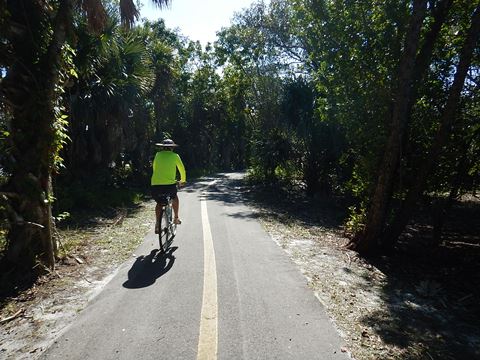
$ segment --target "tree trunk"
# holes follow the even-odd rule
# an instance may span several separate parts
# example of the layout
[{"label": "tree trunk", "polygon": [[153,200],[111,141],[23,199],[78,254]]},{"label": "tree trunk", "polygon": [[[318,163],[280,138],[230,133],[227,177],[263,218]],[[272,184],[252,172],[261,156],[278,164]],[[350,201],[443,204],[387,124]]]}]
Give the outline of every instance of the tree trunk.
[{"label": "tree trunk", "polygon": [[429,30],[426,34],[421,48],[415,61],[413,81],[415,82],[410,103],[409,112],[411,112],[417,96],[418,87],[420,85],[428,67],[430,65],[435,43],[436,43],[442,27],[453,4],[454,0],[442,0],[437,3],[436,7],[432,10],[433,22]]},{"label": "tree trunk", "polygon": [[304,177],[306,184],[306,188],[307,196],[312,197],[319,192],[320,188],[320,182],[319,175],[320,171],[317,160],[310,152],[307,156],[307,159],[304,170]]},{"label": "tree trunk", "polygon": [[472,17],[471,25],[460,53],[460,58],[459,62],[452,86],[449,91],[449,95],[440,120],[440,127],[436,134],[427,156],[423,162],[418,168],[417,180],[407,194],[400,211],[394,221],[385,238],[386,245],[390,247],[396,242],[398,238],[405,228],[411,218],[411,215],[419,197],[423,193],[428,177],[437,161],[443,147],[446,141],[451,127],[454,122],[459,102],[465,79],[473,57],[473,52],[480,35],[480,5],[478,5]]},{"label": "tree trunk", "polygon": [[432,228],[432,246],[440,246],[442,241],[442,237],[443,227],[448,214],[453,204],[453,201],[457,198],[460,188],[460,182],[455,181],[453,186],[449,193],[449,196],[444,200],[440,200],[434,211],[433,221]]},{"label": "tree trunk", "polygon": [[[58,81],[59,66],[61,59],[61,49],[66,39],[66,24],[71,22],[72,1],[68,0],[60,1],[57,12],[51,23],[47,23],[51,15],[45,4],[35,1],[20,0],[8,2],[8,10],[11,15],[11,28],[7,35],[12,45],[12,51],[16,60],[7,70],[7,76],[3,84],[3,93],[12,116],[11,127],[11,140],[13,162],[8,187],[10,191],[18,195],[11,203],[13,213],[11,217],[6,260],[22,269],[32,269],[38,260],[46,267],[53,269],[55,262],[54,253],[56,248],[53,237],[53,221],[51,213],[52,185],[51,185],[54,153],[55,135],[54,122],[55,118],[54,103],[56,98],[55,87]],[[41,45],[49,38],[48,46]],[[50,29],[54,29],[52,35],[48,35]]]},{"label": "tree trunk", "polygon": [[415,61],[420,39],[420,33],[425,16],[427,4],[427,0],[414,0],[413,8],[409,26],[406,36],[402,58],[400,59],[397,88],[395,93],[392,113],[390,134],[387,140],[372,201],[367,216],[366,226],[363,232],[355,237],[350,247],[364,255],[378,251],[378,242],[383,231],[393,187],[394,178],[401,152],[401,148],[404,131],[408,116],[408,111],[411,95]]},{"label": "tree trunk", "polygon": [[441,202],[434,213],[432,237],[432,242],[435,247],[441,245],[441,237],[445,220],[453,205],[454,200],[457,199],[463,185],[468,176],[469,171],[475,163],[469,159],[468,151],[471,146],[477,139],[480,132],[480,127],[464,144],[459,152],[462,155],[455,174],[452,183],[448,198],[443,202]]},{"label": "tree trunk", "polygon": [[232,159],[231,161],[232,155],[232,142],[227,142],[222,148],[222,153],[223,169],[226,171],[230,171],[232,168]]}]

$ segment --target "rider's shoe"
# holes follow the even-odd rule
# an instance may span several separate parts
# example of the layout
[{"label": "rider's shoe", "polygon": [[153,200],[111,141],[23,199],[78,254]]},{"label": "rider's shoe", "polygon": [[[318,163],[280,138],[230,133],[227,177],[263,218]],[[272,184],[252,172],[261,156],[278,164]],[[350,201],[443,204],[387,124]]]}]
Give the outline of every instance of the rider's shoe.
[{"label": "rider's shoe", "polygon": [[182,223],[180,219],[179,218],[175,218],[174,220],[174,224],[178,225]]}]

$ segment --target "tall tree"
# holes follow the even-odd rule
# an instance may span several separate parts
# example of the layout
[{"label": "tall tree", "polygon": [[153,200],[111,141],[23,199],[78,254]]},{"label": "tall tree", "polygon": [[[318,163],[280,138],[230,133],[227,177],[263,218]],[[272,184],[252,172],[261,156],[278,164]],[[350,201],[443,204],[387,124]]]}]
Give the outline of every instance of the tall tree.
[{"label": "tall tree", "polygon": [[[3,56],[7,58],[5,65],[6,76],[1,83],[3,98],[11,115],[11,134],[9,138],[11,145],[10,177],[6,189],[10,195],[10,226],[8,237],[7,261],[24,269],[32,269],[37,261],[49,268],[55,268],[55,241],[52,235],[53,220],[51,214],[51,204],[53,200],[52,183],[52,174],[62,143],[61,127],[57,120],[64,120],[65,116],[61,110],[62,81],[67,77],[62,75],[62,70],[68,56],[66,44],[74,22],[74,13],[79,12],[85,14],[93,31],[100,31],[105,22],[106,14],[101,0],[65,0],[40,2],[32,0],[2,0],[2,32],[1,36]],[[120,0],[120,7],[123,21],[127,27],[131,26],[139,14],[132,0]],[[153,0],[160,6],[166,5],[169,0]]]},{"label": "tall tree", "polygon": [[391,246],[400,235],[410,219],[414,208],[419,198],[425,187],[428,177],[436,163],[447,140],[452,126],[455,122],[462,91],[469,67],[472,61],[475,47],[477,46],[480,35],[480,4],[478,4],[472,14],[470,27],[467,32],[464,43],[459,55],[459,60],[453,82],[450,88],[448,98],[442,112],[439,126],[429,150],[423,161],[418,167],[419,171],[414,184],[408,192],[400,210],[387,234],[385,241]]},{"label": "tall tree", "polygon": [[411,100],[415,61],[420,41],[420,35],[427,8],[427,0],[414,0],[412,10],[409,27],[405,39],[402,56],[400,60],[397,78],[397,85],[394,96],[393,101],[390,133],[385,147],[384,154],[379,170],[378,178],[367,216],[365,229],[352,245],[354,249],[365,254],[375,250],[378,241],[382,234],[387,214],[388,206],[392,193],[395,172],[396,172],[402,145],[406,122],[408,118],[408,108]]}]

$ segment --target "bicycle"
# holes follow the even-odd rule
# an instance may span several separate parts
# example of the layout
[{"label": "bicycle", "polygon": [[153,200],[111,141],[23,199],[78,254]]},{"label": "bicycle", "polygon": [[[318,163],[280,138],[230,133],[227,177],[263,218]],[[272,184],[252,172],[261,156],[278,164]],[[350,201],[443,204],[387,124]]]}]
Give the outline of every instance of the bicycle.
[{"label": "bicycle", "polygon": [[159,227],[158,235],[159,237],[159,249],[161,253],[165,253],[169,248],[172,243],[174,238],[176,234],[176,229],[177,225],[175,224],[173,214],[172,197],[169,195],[165,195],[161,197],[161,209],[158,221]]}]

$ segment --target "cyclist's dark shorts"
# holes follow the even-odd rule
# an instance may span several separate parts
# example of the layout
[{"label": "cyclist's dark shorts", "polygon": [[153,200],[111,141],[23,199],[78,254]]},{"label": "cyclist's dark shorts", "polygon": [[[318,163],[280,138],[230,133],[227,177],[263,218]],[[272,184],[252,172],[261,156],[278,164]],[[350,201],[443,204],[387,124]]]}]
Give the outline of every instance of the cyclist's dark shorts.
[{"label": "cyclist's dark shorts", "polygon": [[173,198],[175,198],[177,194],[177,188],[176,184],[172,184],[170,185],[153,185],[151,186],[152,194],[153,199],[157,202],[164,202],[165,196],[165,195],[169,195]]}]

